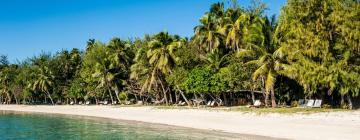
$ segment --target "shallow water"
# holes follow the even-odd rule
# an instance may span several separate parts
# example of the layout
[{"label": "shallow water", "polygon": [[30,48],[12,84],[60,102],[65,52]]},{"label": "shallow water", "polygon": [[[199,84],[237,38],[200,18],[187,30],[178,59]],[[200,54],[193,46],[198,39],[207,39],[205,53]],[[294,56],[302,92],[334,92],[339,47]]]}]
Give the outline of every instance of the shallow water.
[{"label": "shallow water", "polygon": [[96,139],[109,140],[113,139],[120,140],[184,140],[189,139],[194,140],[235,139],[251,139],[256,140],[265,139],[269,139],[269,138],[257,136],[232,134],[213,131],[206,131],[188,128],[170,126],[166,125],[153,124],[129,121],[125,121],[90,117],[86,117],[51,114],[29,113],[2,111],[0,111],[0,139],[16,139],[39,140],[54,140],[65,139],[63,140],[80,139],[89,140]]}]

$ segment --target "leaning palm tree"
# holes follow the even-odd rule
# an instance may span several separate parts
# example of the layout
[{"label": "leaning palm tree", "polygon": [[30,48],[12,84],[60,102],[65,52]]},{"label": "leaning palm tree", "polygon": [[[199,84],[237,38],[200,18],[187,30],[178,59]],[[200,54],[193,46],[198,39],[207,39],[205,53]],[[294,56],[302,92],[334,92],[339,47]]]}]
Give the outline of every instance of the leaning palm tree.
[{"label": "leaning palm tree", "polygon": [[251,49],[247,50],[242,50],[237,54],[242,57],[246,56],[254,58],[254,60],[249,61],[245,64],[253,64],[258,66],[258,67],[253,74],[252,78],[255,82],[255,80],[260,80],[263,84],[265,92],[265,103],[267,106],[268,102],[268,96],[271,95],[272,105],[272,107],[276,107],[275,94],[274,88],[276,80],[278,73],[277,71],[280,69],[281,65],[280,61],[271,53],[267,52],[265,48],[256,46],[252,46]]},{"label": "leaning palm tree", "polygon": [[48,67],[44,66],[38,67],[40,66],[36,66],[33,70],[32,76],[33,78],[29,83],[28,88],[29,88],[35,91],[39,91],[45,93],[46,95],[50,100],[53,105],[54,105],[53,99],[52,98],[50,92],[51,89],[54,84],[54,77],[52,73],[49,69]]},{"label": "leaning palm tree", "polygon": [[147,52],[147,56],[149,60],[149,64],[153,66],[150,83],[152,83],[156,80],[159,81],[163,91],[166,104],[168,104],[167,93],[166,85],[165,84],[163,79],[165,78],[163,77],[171,73],[174,66],[178,58],[176,56],[174,51],[175,51],[177,47],[181,46],[181,41],[176,39],[172,36],[170,35],[166,32],[161,32],[156,35],[155,35],[153,40],[149,43],[149,49]]}]

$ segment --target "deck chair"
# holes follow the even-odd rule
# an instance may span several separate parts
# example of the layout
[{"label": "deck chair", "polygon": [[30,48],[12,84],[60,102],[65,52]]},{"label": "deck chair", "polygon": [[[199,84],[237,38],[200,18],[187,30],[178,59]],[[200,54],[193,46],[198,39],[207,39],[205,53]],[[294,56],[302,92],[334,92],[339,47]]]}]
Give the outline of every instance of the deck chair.
[{"label": "deck chair", "polygon": [[250,107],[256,107],[256,108],[261,106],[261,101],[259,100],[255,100],[254,104],[249,106]]},{"label": "deck chair", "polygon": [[315,100],[312,99],[308,100],[308,101],[306,105],[306,107],[313,107]]},{"label": "deck chair", "polygon": [[187,102],[183,102],[178,104],[181,106],[184,106],[186,103]]},{"label": "deck chair", "polygon": [[215,105],[215,101],[212,101],[210,105],[212,107],[216,106]]},{"label": "deck chair", "polygon": [[71,100],[70,105],[74,105],[74,102],[72,101]]},{"label": "deck chair", "polygon": [[115,101],[111,103],[113,104],[111,105],[116,105],[117,103],[117,101]]},{"label": "deck chair", "polygon": [[298,104],[299,102],[299,107],[302,107],[303,108],[304,106],[305,108],[308,102],[308,100],[304,99],[299,99]]},{"label": "deck chair", "polygon": [[84,103],[81,101],[77,104],[82,105]]},{"label": "deck chair", "polygon": [[135,104],[138,105],[143,105],[143,101],[139,101]]},{"label": "deck chair", "polygon": [[86,101],[85,105],[90,105],[90,101]]},{"label": "deck chair", "polygon": [[207,106],[210,106],[212,102],[213,101],[208,101]]},{"label": "deck chair", "polygon": [[103,103],[104,105],[108,105],[108,101],[104,101]]},{"label": "deck chair", "polygon": [[315,102],[313,106],[313,108],[321,108],[322,100],[315,100]]}]

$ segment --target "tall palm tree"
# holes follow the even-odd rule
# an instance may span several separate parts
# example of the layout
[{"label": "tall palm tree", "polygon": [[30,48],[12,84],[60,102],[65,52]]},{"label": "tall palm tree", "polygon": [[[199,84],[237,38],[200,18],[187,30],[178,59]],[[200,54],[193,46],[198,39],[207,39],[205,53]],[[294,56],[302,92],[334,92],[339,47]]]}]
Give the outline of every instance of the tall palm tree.
[{"label": "tall palm tree", "polygon": [[250,64],[254,64],[258,66],[258,67],[253,74],[253,80],[257,80],[259,79],[262,81],[266,96],[265,99],[265,103],[267,106],[268,96],[271,95],[271,99],[272,107],[276,107],[275,95],[275,91],[274,86],[275,86],[276,78],[278,75],[278,70],[285,66],[281,64],[280,58],[273,54],[278,54],[278,51],[275,50],[276,46],[274,42],[273,36],[273,32],[276,27],[276,23],[273,19],[270,23],[270,20],[266,17],[262,19],[257,19],[257,23],[252,25],[253,35],[254,40],[252,39],[246,42],[250,42],[246,48],[238,52],[238,56],[247,56],[252,60],[246,63]]},{"label": "tall palm tree", "polygon": [[178,58],[176,56],[174,51],[175,51],[177,47],[181,46],[181,41],[176,39],[172,36],[167,33],[169,32],[161,32],[156,35],[155,35],[153,40],[149,43],[149,49],[147,52],[147,56],[149,60],[149,64],[153,66],[151,77],[152,77],[150,83],[153,83],[156,79],[159,81],[163,91],[166,104],[168,104],[167,93],[166,84],[165,86],[164,80],[164,76],[165,76],[171,73],[174,66]]},{"label": "tall palm tree", "polygon": [[195,29],[195,35],[193,41],[195,44],[202,48],[206,48],[204,49],[209,52],[213,52],[219,48],[222,44],[222,41],[224,37],[219,30],[220,28],[217,22],[217,21],[216,17],[208,13],[209,14],[204,15],[200,20],[201,25],[196,26]]},{"label": "tall palm tree", "polygon": [[234,22],[234,23],[231,22],[223,27],[223,28],[227,28],[224,30],[229,32],[224,32],[222,33],[226,35],[226,45],[230,48],[234,50],[239,51],[240,49],[244,49],[250,44],[258,44],[263,42],[258,42],[264,40],[262,34],[262,29],[261,24],[262,26],[263,21],[260,17],[256,17],[252,18],[249,13],[242,13]]},{"label": "tall palm tree", "polygon": [[6,101],[4,101],[8,104],[10,104],[12,100],[10,86],[12,85],[10,85],[12,80],[14,80],[14,76],[16,75],[13,74],[14,70],[13,70],[8,67],[3,67],[5,68],[1,69],[0,74],[0,84],[1,82],[0,89],[1,89],[0,92],[1,94],[5,94],[6,98]]},{"label": "tall palm tree", "polygon": [[32,76],[33,78],[30,82],[28,86],[31,89],[35,91],[39,91],[45,93],[46,95],[50,100],[53,105],[54,105],[53,99],[52,98],[50,92],[51,89],[54,84],[54,77],[52,73],[47,66],[36,66],[33,70]]}]

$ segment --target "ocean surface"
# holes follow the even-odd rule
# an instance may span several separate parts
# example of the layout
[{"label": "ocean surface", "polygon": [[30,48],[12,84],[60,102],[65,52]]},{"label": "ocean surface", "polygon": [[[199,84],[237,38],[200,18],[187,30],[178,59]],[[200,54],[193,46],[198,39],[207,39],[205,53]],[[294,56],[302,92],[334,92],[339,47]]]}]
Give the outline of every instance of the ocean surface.
[{"label": "ocean surface", "polygon": [[0,140],[58,140],[213,140],[222,139],[226,140],[230,139],[249,140],[269,139],[265,137],[247,135],[242,135],[226,133],[215,131],[209,131],[163,125],[138,122],[117,120],[91,117],[86,117],[66,115],[49,114],[31,113],[0,111]]}]

